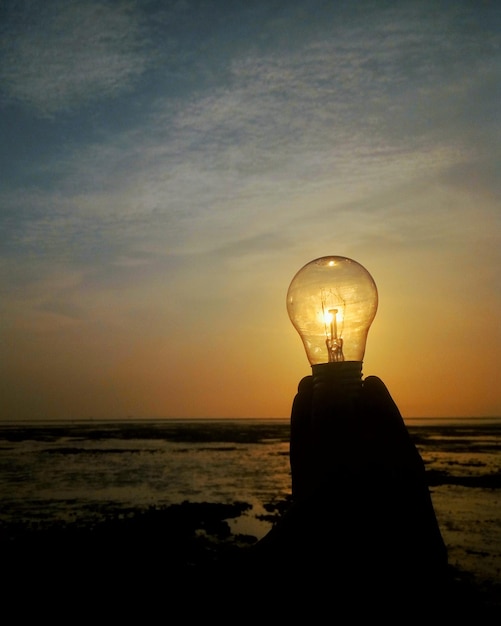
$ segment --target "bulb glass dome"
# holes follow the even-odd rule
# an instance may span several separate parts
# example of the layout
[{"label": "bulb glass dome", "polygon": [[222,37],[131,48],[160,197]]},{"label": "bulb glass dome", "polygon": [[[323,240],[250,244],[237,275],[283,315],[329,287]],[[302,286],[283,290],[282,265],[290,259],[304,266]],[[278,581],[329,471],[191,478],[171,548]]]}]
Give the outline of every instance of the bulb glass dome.
[{"label": "bulb glass dome", "polygon": [[301,337],[310,364],[314,365],[322,363],[348,361],[362,361],[364,356],[368,331],[377,311],[378,301],[377,287],[372,277],[364,267],[354,260],[339,256],[326,256],[311,261],[298,271],[291,282],[287,294],[287,308],[290,319]]}]

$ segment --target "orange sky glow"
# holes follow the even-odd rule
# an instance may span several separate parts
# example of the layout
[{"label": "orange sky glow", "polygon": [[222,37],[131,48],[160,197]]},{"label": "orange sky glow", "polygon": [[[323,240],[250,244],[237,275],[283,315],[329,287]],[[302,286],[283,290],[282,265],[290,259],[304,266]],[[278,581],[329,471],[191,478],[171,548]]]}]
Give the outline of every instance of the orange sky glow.
[{"label": "orange sky glow", "polygon": [[1,48],[2,159],[5,181],[0,190],[1,420],[159,418],[288,417],[299,380],[311,372],[303,346],[286,313],[286,294],[291,279],[303,265],[322,255],[348,256],[365,266],[378,285],[379,307],[368,338],[363,370],[384,380],[404,417],[480,417],[501,415],[500,355],[501,181],[499,90],[501,54],[491,3],[456,2],[437,9],[435,3],[363,3],[363,12],[348,6],[341,15],[325,2],[305,16],[287,4],[277,13],[261,2],[226,10],[179,3],[157,13],[156,3],[118,3],[114,8],[70,1],[56,11],[48,2],[39,18],[6,14],[4,34],[10,44]]}]

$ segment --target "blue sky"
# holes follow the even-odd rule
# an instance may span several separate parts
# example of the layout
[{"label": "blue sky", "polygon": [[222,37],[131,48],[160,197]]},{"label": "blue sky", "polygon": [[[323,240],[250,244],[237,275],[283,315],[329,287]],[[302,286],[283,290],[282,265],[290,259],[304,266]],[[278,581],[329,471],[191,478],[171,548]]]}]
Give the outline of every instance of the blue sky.
[{"label": "blue sky", "polygon": [[496,2],[282,2],[20,1],[5,1],[0,9],[0,247],[2,378],[1,418],[161,416],[287,416],[298,379],[310,371],[300,341],[286,316],[285,293],[294,273],[311,259],[332,253],[357,259],[372,273],[380,292],[380,307],[368,341],[364,371],[383,377],[405,415],[500,415],[501,396],[496,384],[500,347],[500,76],[501,6]]}]

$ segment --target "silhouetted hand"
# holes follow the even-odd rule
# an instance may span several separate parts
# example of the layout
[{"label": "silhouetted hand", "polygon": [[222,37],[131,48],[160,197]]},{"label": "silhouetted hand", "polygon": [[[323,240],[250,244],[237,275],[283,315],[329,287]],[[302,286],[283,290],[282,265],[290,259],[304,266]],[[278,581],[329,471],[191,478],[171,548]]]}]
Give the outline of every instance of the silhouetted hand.
[{"label": "silhouetted hand", "polygon": [[448,589],[448,572],[447,555],[435,514],[426,480],[424,464],[395,403],[381,380],[372,376],[365,379],[356,398],[348,403],[330,387],[328,381],[318,381],[309,376],[300,381],[291,414],[290,456],[292,479],[292,504],[288,512],[256,546],[256,562],[263,573],[271,572],[274,579],[284,582],[297,601],[325,608],[337,603],[357,609],[356,602],[367,603],[382,614],[403,604],[425,611],[444,603]]},{"label": "silhouetted hand", "polygon": [[314,384],[312,375],[301,379],[292,407],[291,421],[290,459],[292,476],[292,492],[295,500],[310,496],[337,480],[340,475],[367,480],[372,472],[415,476],[424,481],[424,464],[410,437],[400,413],[383,382],[375,376],[368,377],[363,381],[360,393],[348,406],[341,400],[337,401],[336,395],[324,381]]}]

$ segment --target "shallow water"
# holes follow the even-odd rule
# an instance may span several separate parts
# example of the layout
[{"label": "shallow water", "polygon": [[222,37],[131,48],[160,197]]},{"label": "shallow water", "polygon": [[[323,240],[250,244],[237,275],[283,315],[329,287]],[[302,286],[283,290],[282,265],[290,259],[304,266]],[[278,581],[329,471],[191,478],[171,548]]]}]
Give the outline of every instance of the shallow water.
[{"label": "shallow water", "polygon": [[288,460],[288,423],[284,421],[274,423],[250,420],[221,422],[213,421],[121,423],[54,425],[31,427],[12,426],[0,429],[0,522],[24,521],[39,524],[61,521],[95,522],[108,513],[115,514],[118,510],[145,509],[151,506],[160,507],[185,501],[227,503],[242,501],[252,505],[251,513],[232,521],[236,531],[261,536],[270,528],[269,523],[259,521],[256,516],[265,514],[264,503],[285,498],[290,491],[290,478]]},{"label": "shallow water", "polygon": [[501,584],[501,422],[493,420],[481,423],[463,422],[449,422],[417,427],[409,426],[428,471],[432,499],[443,537],[448,549],[449,562],[463,570],[472,573],[481,580]]},{"label": "shallow water", "polygon": [[[89,423],[21,425],[0,425],[0,525],[18,522],[37,527],[59,521],[91,524],[118,513],[170,505],[185,501],[227,503],[242,501],[253,506],[248,512],[229,522],[234,532],[262,537],[269,529],[272,522],[265,520],[267,504],[281,502],[290,495],[289,446],[289,420],[169,420],[149,422]],[[450,562],[484,580],[501,582],[501,421],[408,420],[407,424],[428,470],[432,497],[443,536],[448,548]]]}]

